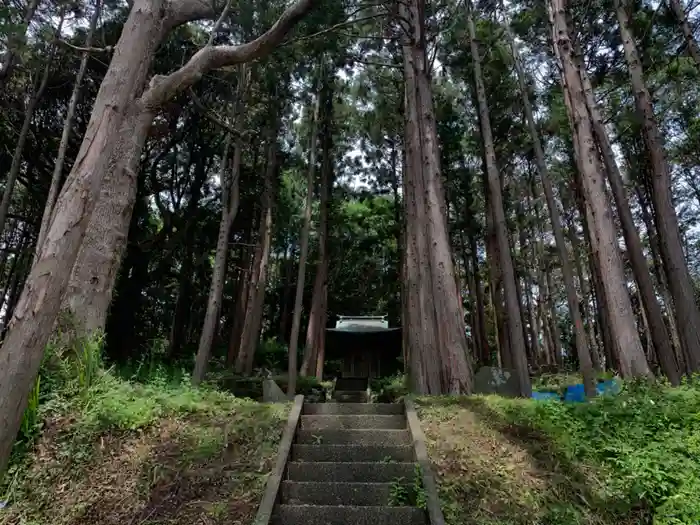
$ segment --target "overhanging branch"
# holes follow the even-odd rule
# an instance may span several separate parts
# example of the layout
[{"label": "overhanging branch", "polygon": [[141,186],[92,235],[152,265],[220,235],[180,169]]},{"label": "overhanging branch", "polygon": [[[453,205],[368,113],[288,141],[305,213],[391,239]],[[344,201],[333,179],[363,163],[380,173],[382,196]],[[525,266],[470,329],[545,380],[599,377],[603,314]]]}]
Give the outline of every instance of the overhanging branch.
[{"label": "overhanging branch", "polygon": [[[248,43],[235,46],[228,45],[214,46],[206,46],[193,55],[187,63],[178,70],[166,76],[156,75],[151,81],[149,87],[140,100],[144,108],[151,110],[156,110],[165,102],[169,100],[176,94],[188,88],[200,79],[205,74],[214,69],[247,62],[264,57],[271,53],[293,27],[317,4],[319,0],[298,0],[295,4],[288,8],[268,31],[256,39]],[[182,1],[187,4],[187,0]]]}]

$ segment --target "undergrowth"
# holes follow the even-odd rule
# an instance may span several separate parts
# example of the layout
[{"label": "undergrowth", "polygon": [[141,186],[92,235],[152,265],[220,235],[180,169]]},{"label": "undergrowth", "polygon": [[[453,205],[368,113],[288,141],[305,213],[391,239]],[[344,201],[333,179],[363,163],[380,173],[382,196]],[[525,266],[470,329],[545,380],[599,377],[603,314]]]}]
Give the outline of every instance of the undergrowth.
[{"label": "undergrowth", "polygon": [[431,455],[437,469],[446,516],[450,524],[475,522],[497,524],[621,524],[688,525],[700,522],[700,385],[687,383],[676,388],[661,384],[626,384],[620,396],[604,396],[583,404],[501,398],[497,396],[421,399],[421,416],[429,441]]},{"label": "undergrowth", "polygon": [[176,383],[171,376],[157,374],[139,377],[143,382],[130,381],[105,368],[101,358],[101,340],[57,339],[49,346],[14,449],[9,468],[0,487],[0,525],[163,523],[247,523],[251,521],[273,459],[289,408],[288,404],[265,405],[210,388],[192,388],[186,376]]}]

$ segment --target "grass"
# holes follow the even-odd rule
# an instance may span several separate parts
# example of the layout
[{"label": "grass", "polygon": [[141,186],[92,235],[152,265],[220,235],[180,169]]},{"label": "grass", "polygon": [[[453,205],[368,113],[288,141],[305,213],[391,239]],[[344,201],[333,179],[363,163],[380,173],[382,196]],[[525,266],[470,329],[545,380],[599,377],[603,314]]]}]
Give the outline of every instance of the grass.
[{"label": "grass", "polygon": [[51,350],[42,372],[36,406],[27,411],[23,431],[16,446],[10,468],[0,488],[0,500],[7,504],[0,512],[0,525],[157,524],[247,524],[253,520],[289,410],[289,404],[266,405],[209,388],[192,388],[188,382],[175,383],[156,376],[144,384],[126,380],[103,368],[98,355],[87,356],[87,352],[98,352],[99,345],[82,345],[67,352]]},{"label": "grass", "polygon": [[446,520],[449,525],[476,523],[483,525],[572,525],[576,524],[601,525],[688,525],[700,522],[700,386],[687,384],[676,389],[665,385],[628,384],[619,396],[599,398],[585,405],[484,396],[419,399],[420,414],[438,479]]}]

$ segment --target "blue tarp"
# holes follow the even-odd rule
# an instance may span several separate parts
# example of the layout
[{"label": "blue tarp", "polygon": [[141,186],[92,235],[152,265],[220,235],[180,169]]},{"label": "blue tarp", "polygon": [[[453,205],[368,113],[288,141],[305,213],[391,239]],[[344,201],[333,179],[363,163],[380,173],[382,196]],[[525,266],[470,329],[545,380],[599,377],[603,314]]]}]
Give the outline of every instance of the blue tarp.
[{"label": "blue tarp", "polygon": [[560,400],[560,395],[555,392],[543,392],[533,391],[532,394],[532,398],[538,400],[549,400],[551,399]]},{"label": "blue tarp", "polygon": [[[566,402],[580,403],[585,401],[585,392],[583,384],[575,384],[567,387],[563,398],[558,394],[554,392],[543,392],[533,391],[532,398],[539,400],[562,400]],[[598,395],[618,394],[620,390],[620,384],[616,379],[603,381],[598,383],[596,389]]]},{"label": "blue tarp", "polygon": [[583,384],[575,384],[567,387],[565,392],[564,399],[565,402],[585,402],[585,393]]}]

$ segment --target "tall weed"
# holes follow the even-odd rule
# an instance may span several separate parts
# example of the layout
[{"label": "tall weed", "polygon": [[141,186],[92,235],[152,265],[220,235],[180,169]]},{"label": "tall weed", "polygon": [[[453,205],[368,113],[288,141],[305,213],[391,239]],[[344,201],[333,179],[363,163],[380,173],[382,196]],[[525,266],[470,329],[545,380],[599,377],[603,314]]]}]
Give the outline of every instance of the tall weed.
[{"label": "tall weed", "polygon": [[653,509],[654,525],[668,525],[700,523],[700,383],[696,381],[687,381],[679,387],[673,388],[664,383],[650,383],[642,381],[626,383],[620,396],[604,396],[582,404],[574,404],[525,400],[509,400],[492,396],[484,399],[489,408],[512,424],[537,430],[550,438],[563,459],[572,463],[600,466],[597,490],[602,500],[615,503],[621,513],[641,508]]},{"label": "tall weed", "polygon": [[20,441],[27,443],[31,442],[37,434],[40,422],[39,410],[40,406],[40,397],[41,375],[36,380],[34,386],[29,395],[28,404],[23,415],[20,430]]}]

